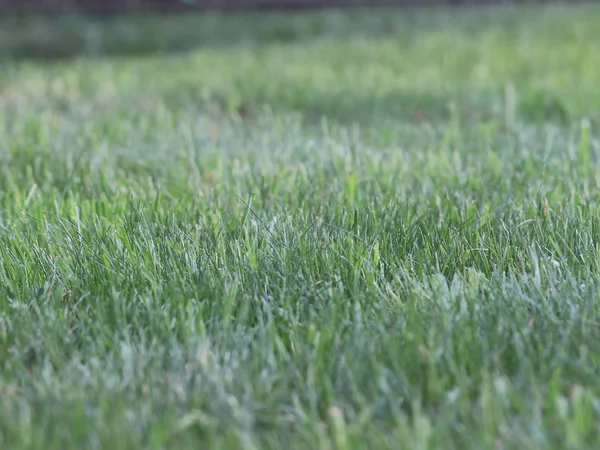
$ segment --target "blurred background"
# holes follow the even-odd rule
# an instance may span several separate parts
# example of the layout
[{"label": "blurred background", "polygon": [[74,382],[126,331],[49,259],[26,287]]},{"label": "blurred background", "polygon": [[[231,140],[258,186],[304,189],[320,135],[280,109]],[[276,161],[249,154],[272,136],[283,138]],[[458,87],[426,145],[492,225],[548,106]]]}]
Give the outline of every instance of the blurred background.
[{"label": "blurred background", "polygon": [[113,12],[153,10],[172,11],[190,9],[226,9],[293,8],[301,9],[306,8],[336,6],[364,6],[404,4],[409,5],[444,4],[480,4],[548,2],[548,0],[0,0],[0,9],[7,11],[98,11]]},{"label": "blurred background", "polygon": [[[54,86],[54,71],[63,71],[89,85],[111,86],[119,91],[125,105],[128,98],[135,103],[146,94],[170,109],[216,110],[247,117],[267,106],[276,111],[298,111],[307,121],[326,117],[349,122],[384,124],[385,120],[431,121],[463,115],[471,120],[503,118],[505,102],[516,92],[514,103],[519,116],[537,122],[569,123],[583,116],[600,122],[600,90],[597,82],[598,16],[597,2],[526,0],[71,0],[0,0],[0,66],[0,100],[42,90],[43,86],[71,95],[68,84]],[[58,102],[65,101],[61,92]]]},{"label": "blurred background", "polygon": [[[406,26],[398,22],[398,9],[402,10],[401,17],[410,17],[408,10],[431,6],[429,15],[437,18],[445,7],[473,10],[494,8],[501,6],[557,3],[550,0],[0,0],[0,58],[23,59],[57,59],[76,56],[125,55],[180,51],[206,46],[240,43],[259,44],[269,42],[291,41],[325,35],[335,37],[385,34]],[[302,16],[324,9],[325,14],[307,21]],[[491,11],[484,21],[506,15]],[[580,0],[563,0],[561,4],[586,3]],[[448,24],[444,18],[440,24]],[[418,13],[414,18],[421,20]]]}]

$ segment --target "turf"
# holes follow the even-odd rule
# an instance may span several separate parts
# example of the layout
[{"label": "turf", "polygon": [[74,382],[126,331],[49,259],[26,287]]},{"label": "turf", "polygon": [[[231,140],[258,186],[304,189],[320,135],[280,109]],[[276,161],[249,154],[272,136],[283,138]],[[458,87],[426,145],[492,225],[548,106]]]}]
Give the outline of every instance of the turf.
[{"label": "turf", "polygon": [[2,21],[0,81],[0,447],[10,449],[114,448],[467,449],[597,448],[600,443],[600,339],[600,144],[596,134],[600,121],[600,7],[589,5],[575,7],[337,11],[282,15],[135,16],[113,19],[12,17]]}]

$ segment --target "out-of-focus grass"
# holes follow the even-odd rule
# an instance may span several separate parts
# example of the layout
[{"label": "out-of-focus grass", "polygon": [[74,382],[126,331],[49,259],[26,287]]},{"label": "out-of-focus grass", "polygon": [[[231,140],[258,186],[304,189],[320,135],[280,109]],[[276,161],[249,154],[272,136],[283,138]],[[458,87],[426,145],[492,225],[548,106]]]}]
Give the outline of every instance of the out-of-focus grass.
[{"label": "out-of-focus grass", "polygon": [[35,18],[3,21],[0,48],[5,60],[0,68],[0,447],[9,448],[372,448],[596,448],[600,384],[596,375],[600,358],[598,304],[599,249],[598,128],[599,8],[589,6],[476,10],[392,10],[273,15],[135,17],[100,23],[80,18],[63,19],[55,29]]},{"label": "out-of-focus grass", "polygon": [[[204,108],[207,102],[235,109],[265,106],[297,110],[309,117],[327,116],[333,119],[356,120],[412,118],[416,120],[449,119],[453,105],[462,119],[481,120],[503,113],[508,89],[516,88],[517,111],[525,121],[561,123],[572,117],[592,116],[596,119],[600,98],[595,69],[600,58],[594,5],[585,7],[521,8],[492,8],[488,10],[377,10],[373,12],[298,14],[241,14],[232,16],[204,15],[100,19],[84,21],[78,18],[7,18],[1,23],[0,54],[7,58],[35,58],[76,57],[80,78],[102,79],[105,87],[137,97],[139,92],[130,89],[131,83],[153,90],[171,108],[186,103]],[[94,89],[97,81],[81,82],[67,88],[73,95],[87,88]],[[121,55],[119,59],[80,62],[84,55]],[[128,80],[115,81],[105,70]],[[142,59],[140,55],[170,55]],[[13,76],[19,76],[19,71],[11,67]]]}]

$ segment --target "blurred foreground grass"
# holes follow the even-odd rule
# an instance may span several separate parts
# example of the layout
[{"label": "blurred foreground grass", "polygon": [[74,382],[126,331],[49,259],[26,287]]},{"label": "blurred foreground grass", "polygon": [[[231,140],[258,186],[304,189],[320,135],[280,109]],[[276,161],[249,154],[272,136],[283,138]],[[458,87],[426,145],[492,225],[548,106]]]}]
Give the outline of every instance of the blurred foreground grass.
[{"label": "blurred foreground grass", "polygon": [[281,15],[129,17],[115,20],[8,18],[0,25],[0,332],[0,445],[4,448],[301,448],[596,448],[598,444],[600,335],[598,311],[600,260],[598,167],[600,111],[598,6],[575,7],[355,11]]}]

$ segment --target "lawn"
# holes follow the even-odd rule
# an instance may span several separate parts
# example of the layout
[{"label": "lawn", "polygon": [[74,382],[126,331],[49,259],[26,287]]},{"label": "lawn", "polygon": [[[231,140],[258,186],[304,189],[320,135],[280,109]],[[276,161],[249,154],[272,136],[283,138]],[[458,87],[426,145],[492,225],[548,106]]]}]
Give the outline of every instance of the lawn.
[{"label": "lawn", "polygon": [[52,18],[14,17],[0,21],[0,445],[4,449],[446,449],[591,449],[600,447],[600,201],[600,6],[321,11],[310,13]]}]

